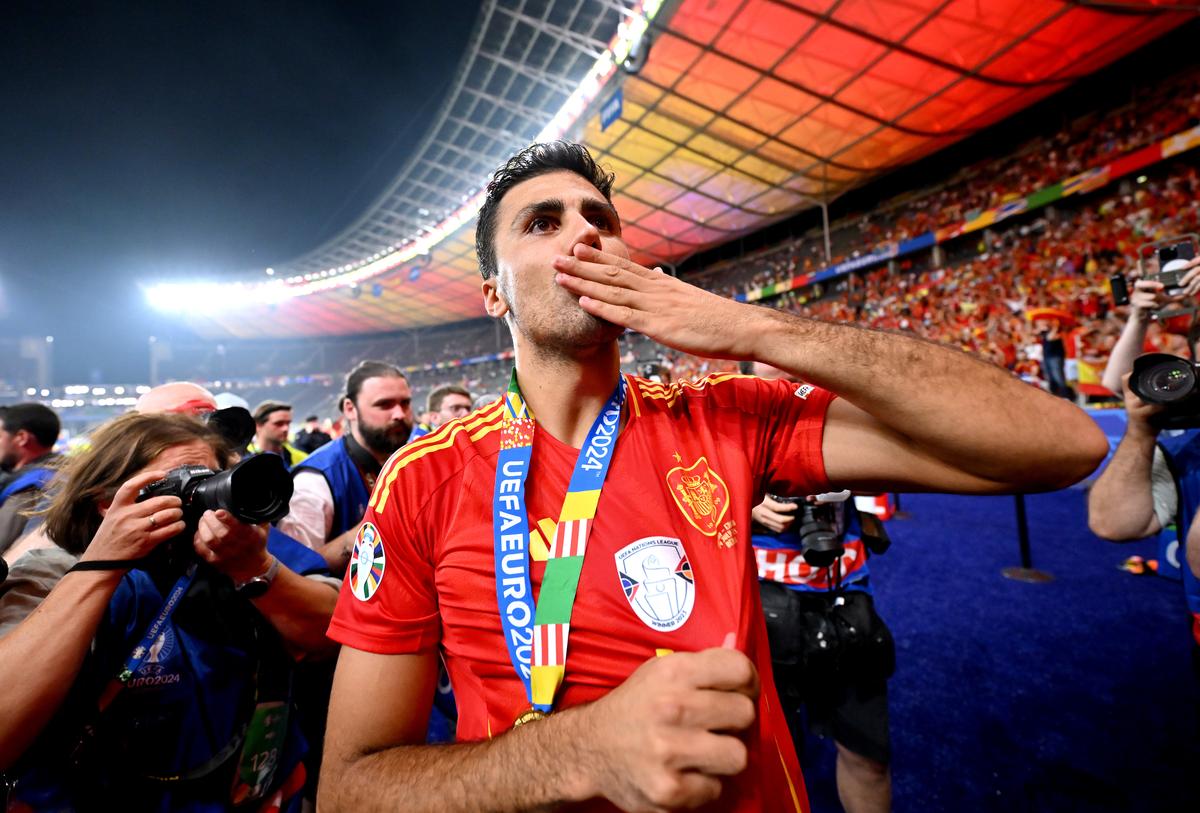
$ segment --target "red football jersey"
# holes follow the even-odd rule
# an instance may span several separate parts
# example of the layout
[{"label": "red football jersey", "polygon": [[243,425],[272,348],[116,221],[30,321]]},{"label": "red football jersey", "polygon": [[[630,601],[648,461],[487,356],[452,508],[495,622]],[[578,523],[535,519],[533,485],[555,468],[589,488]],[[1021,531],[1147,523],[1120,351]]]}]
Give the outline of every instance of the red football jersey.
[{"label": "red football jersey", "polygon": [[[765,492],[803,494],[829,491],[821,453],[824,416],[833,395],[813,386],[720,373],[699,382],[665,386],[629,376],[626,415],[589,537],[570,628],[565,679],[556,700],[556,709],[594,701],[624,681],[642,662],[666,651],[696,651],[720,645],[734,631],[738,646],[757,666],[762,682],[758,725],[749,735],[750,763],[743,773],[726,781],[719,807],[739,811],[792,811],[809,809],[792,740],[775,694],[750,535],[750,512]],[[503,406],[498,402],[396,452],[379,477],[356,549],[328,634],[335,640],[367,652],[398,654],[442,649],[458,706],[458,740],[478,740],[503,733],[530,704],[505,645],[496,594],[493,540],[493,499]],[[578,451],[539,430],[535,434],[527,492],[533,559],[531,578],[536,596],[546,565],[537,552],[551,540]]]}]

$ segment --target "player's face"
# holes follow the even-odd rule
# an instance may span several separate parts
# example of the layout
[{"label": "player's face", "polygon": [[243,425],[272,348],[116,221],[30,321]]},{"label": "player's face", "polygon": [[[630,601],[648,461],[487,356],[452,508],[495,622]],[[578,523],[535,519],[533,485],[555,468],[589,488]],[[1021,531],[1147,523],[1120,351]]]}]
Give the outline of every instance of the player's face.
[{"label": "player's face", "polygon": [[617,213],[593,185],[577,174],[566,170],[553,172],[521,182],[508,191],[498,206],[495,245],[497,275],[484,282],[485,303],[491,316],[507,318],[517,341],[522,337],[539,347],[566,350],[612,341],[623,332],[620,327],[590,315],[579,306],[577,297],[555,283],[554,257],[571,254],[575,245],[582,243],[622,257],[628,257]]},{"label": "player's face", "polygon": [[355,403],[347,399],[345,407],[346,417],[351,421],[356,440],[371,451],[386,457],[402,446],[408,439],[413,426],[412,397],[410,387],[404,378],[393,376],[370,377],[364,381]]},{"label": "player's face", "polygon": [[440,409],[437,413],[434,413],[433,422],[434,426],[440,426],[450,421],[467,415],[471,410],[471,398],[455,393],[450,393],[443,398]]}]

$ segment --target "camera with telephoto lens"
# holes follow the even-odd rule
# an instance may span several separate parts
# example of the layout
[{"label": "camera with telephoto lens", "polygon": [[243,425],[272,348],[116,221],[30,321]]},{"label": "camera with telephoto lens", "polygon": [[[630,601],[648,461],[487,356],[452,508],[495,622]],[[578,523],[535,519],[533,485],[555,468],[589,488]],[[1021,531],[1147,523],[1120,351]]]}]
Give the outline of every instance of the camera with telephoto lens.
[{"label": "camera with telephoto lens", "polygon": [[777,502],[800,505],[798,520],[798,533],[802,555],[806,563],[813,567],[823,568],[834,564],[845,552],[844,541],[848,525],[847,510],[852,511],[857,518],[857,533],[867,550],[876,555],[885,553],[891,545],[890,539],[881,521],[873,515],[859,510],[850,499],[852,493],[848,490],[817,495],[817,503],[809,503],[804,497],[788,497],[768,495]]},{"label": "camera with telephoto lens", "polygon": [[768,495],[777,502],[799,505],[797,524],[802,556],[811,567],[827,567],[837,561],[844,551],[844,503],[850,492],[819,495],[816,503],[809,503],[804,497],[788,497]]},{"label": "camera with telephoto lens", "polygon": [[1163,405],[1166,410],[1154,416],[1153,423],[1161,429],[1200,428],[1200,365],[1185,358],[1165,353],[1150,353],[1138,357],[1134,362],[1129,381],[1130,390],[1146,403]]},{"label": "camera with telephoto lens", "polygon": [[244,523],[255,524],[274,522],[287,514],[293,490],[293,481],[280,457],[270,454],[262,454],[247,458],[228,470],[215,472],[204,466],[182,466],[168,472],[167,476],[142,488],[137,497],[139,502],[157,496],[176,496],[181,498],[185,524],[194,530],[205,511],[224,509]]}]

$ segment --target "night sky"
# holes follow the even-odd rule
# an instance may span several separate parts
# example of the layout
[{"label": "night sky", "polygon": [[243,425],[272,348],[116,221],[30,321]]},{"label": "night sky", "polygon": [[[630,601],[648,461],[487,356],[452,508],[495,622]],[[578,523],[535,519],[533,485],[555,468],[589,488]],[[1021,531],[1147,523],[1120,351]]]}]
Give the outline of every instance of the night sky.
[{"label": "night sky", "polygon": [[423,135],[449,86],[478,12],[478,0],[431,3],[361,0],[350,3],[293,3],[274,1],[242,3],[0,3],[0,336],[55,335],[54,378],[57,384],[143,380],[147,373],[147,337],[172,334],[172,326],[146,308],[138,282],[161,277],[234,275],[285,262],[316,247],[350,224],[383,190]]}]

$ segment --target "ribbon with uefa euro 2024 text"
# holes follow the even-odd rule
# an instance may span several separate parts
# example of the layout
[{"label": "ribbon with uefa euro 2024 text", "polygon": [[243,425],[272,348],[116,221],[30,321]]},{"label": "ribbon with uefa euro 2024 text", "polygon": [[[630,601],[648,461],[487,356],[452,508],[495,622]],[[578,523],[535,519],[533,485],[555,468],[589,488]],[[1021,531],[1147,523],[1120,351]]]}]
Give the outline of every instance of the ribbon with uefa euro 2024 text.
[{"label": "ribbon with uefa euro 2024 text", "polygon": [[530,576],[530,536],[525,489],[531,459],[536,420],[522,398],[514,368],[506,395],[494,494],[493,523],[497,599],[504,636],[512,664],[524,684],[529,702],[539,716],[549,713],[564,676],[571,615],[589,534],[616,442],[627,389],[623,376],[594,422],[578,455],[550,547],[540,592],[534,608]]}]

